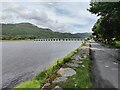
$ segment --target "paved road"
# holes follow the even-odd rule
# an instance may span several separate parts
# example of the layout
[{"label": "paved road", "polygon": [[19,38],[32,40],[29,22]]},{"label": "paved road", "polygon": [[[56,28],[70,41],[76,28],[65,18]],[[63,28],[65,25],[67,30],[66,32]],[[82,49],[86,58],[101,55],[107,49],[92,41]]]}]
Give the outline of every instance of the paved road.
[{"label": "paved road", "polygon": [[119,71],[118,67],[119,63],[118,61],[120,60],[118,60],[120,56],[119,57],[120,53],[119,55],[119,49],[114,49],[105,47],[97,43],[91,43],[91,51],[93,62],[93,68],[92,66],[93,70],[92,68],[93,72],[93,76],[94,86],[96,88],[118,88],[118,69]]}]

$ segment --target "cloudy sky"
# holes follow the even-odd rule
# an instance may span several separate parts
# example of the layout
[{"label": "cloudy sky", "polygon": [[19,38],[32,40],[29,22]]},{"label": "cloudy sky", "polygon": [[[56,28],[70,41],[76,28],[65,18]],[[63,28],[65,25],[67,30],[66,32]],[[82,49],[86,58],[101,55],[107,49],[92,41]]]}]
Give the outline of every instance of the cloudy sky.
[{"label": "cloudy sky", "polygon": [[1,9],[2,15],[2,20],[0,20],[0,22],[5,23],[15,23],[28,22],[36,25],[40,27],[43,27],[52,29],[53,31],[64,32],[75,33],[92,32],[91,29],[95,22],[96,22],[97,18],[95,15],[93,15],[85,9],[89,8],[89,2],[2,2],[2,11]]}]

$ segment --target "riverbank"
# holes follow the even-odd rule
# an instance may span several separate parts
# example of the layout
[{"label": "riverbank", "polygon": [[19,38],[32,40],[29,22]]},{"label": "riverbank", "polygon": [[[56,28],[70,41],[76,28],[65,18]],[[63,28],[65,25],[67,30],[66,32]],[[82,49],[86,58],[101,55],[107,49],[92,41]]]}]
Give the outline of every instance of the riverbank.
[{"label": "riverbank", "polygon": [[76,41],[72,42],[50,42],[46,42],[37,41],[39,42],[33,41],[29,41],[31,42],[3,42],[2,45],[2,58],[3,56],[2,63],[2,88],[12,88],[17,85],[21,82],[32,79],[32,77],[36,76],[36,74],[40,73],[42,71],[46,68],[50,66],[52,63],[53,62],[60,58],[64,57],[74,50],[80,46],[82,42],[81,41],[77,42]]},{"label": "riverbank", "polygon": [[73,89],[77,90],[75,89],[80,90],[82,88],[92,88],[91,75],[91,61],[89,55],[89,45],[88,43],[84,45],[81,49],[76,52],[78,53],[75,53],[69,62],[67,62],[58,69],[50,76],[49,77],[46,81],[46,82],[41,89],[44,90],[54,90],[58,89],[61,90],[68,89],[73,90]]},{"label": "riverbank", "polygon": [[33,78],[33,79],[26,82],[24,82],[17,86],[16,88],[41,88],[45,83],[49,76],[50,78],[51,74],[54,78],[54,75],[57,76],[54,74],[53,73],[57,70],[61,68],[61,67],[65,65],[65,63],[70,62],[72,57],[81,49],[84,44],[83,43],[80,47],[68,55],[64,58],[58,60],[48,68],[47,69],[43,71],[39,74]]},{"label": "riverbank", "polygon": [[29,41],[34,41],[32,40],[0,40],[0,42],[21,42],[26,41],[24,42]]}]

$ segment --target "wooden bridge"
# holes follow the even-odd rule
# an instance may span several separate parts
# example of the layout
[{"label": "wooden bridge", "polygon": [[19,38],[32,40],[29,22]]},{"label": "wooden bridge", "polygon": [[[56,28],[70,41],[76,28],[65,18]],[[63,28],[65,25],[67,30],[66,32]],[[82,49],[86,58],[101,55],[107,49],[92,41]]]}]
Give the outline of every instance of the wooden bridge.
[{"label": "wooden bridge", "polygon": [[79,38],[48,38],[46,39],[34,39],[34,41],[80,41],[84,39]]}]

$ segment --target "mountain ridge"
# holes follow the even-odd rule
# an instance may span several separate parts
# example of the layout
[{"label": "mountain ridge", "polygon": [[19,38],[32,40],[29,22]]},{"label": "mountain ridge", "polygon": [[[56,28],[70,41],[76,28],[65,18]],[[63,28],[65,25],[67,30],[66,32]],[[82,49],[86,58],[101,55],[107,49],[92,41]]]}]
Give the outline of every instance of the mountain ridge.
[{"label": "mountain ridge", "polygon": [[2,33],[1,39],[4,40],[9,40],[13,39],[11,40],[26,39],[30,39],[45,38],[82,38],[87,37],[92,34],[90,33],[75,33],[77,34],[65,33],[55,32],[48,28],[41,28],[33,24],[29,23],[24,23],[8,24],[3,24],[2,22],[1,26],[2,24],[2,31],[1,35]]}]

